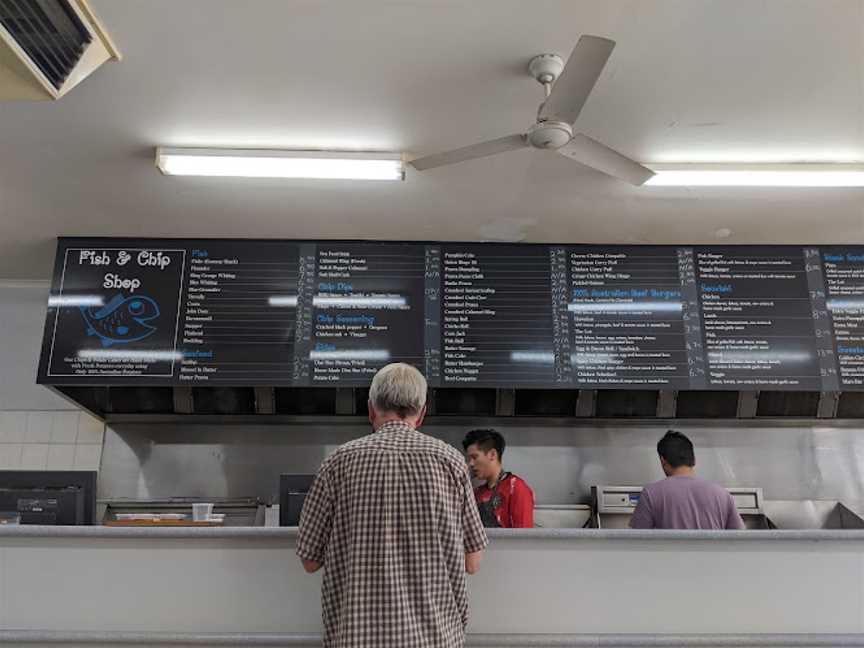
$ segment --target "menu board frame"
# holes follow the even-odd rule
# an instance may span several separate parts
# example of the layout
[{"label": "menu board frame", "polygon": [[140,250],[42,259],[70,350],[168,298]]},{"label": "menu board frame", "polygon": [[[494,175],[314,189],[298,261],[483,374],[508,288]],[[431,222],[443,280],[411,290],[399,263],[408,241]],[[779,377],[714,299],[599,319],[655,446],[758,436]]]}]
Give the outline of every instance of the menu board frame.
[{"label": "menu board frame", "polygon": [[[864,380],[859,386],[838,378],[837,346],[830,309],[831,297],[823,279],[826,267],[820,251],[854,251],[864,259],[864,245],[649,245],[562,243],[462,242],[458,241],[398,241],[351,239],[269,239],[94,237],[58,237],[49,303],[36,382],[47,385],[140,386],[232,386],[363,387],[371,372],[368,366],[361,372],[353,368],[354,378],[337,378],[324,384],[311,382],[310,375],[311,360],[302,356],[313,347],[316,290],[315,257],[317,247],[361,249],[365,246],[398,245],[411,246],[424,270],[422,279],[417,277],[411,298],[414,309],[422,309],[424,326],[410,357],[428,375],[430,388],[605,389],[651,390],[678,389],[751,391],[756,390],[790,390],[811,391],[814,383],[819,384],[819,391],[864,391]],[[742,254],[770,251],[800,254],[806,263],[806,271],[793,287],[809,297],[813,322],[814,352],[819,355],[808,367],[822,373],[808,377],[806,385],[761,383],[757,380],[723,383],[711,381],[700,281],[698,252],[715,249],[736,249]],[[191,364],[190,351],[184,349],[182,342],[190,278],[189,267],[197,252],[211,246],[224,249],[233,246],[252,260],[258,245],[294,247],[301,267],[297,275],[295,320],[286,330],[294,357],[292,369],[282,369],[284,379],[265,374],[256,377],[254,368],[242,377],[208,382],[195,376],[218,370],[201,360],[206,369],[187,369],[187,380],[179,380],[178,364]],[[474,372],[481,377],[474,381],[447,381],[444,370],[454,365],[447,358],[453,336],[445,337],[445,325],[453,320],[447,317],[445,301],[450,298],[444,287],[448,250],[476,249],[485,253],[495,248],[508,249],[514,246],[524,249],[537,249],[549,258],[550,270],[548,274],[550,313],[544,313],[544,326],[551,321],[550,334],[555,340],[534,355],[523,350],[510,354],[512,359],[550,362],[549,380],[521,383],[515,370],[512,383],[497,377],[492,381],[483,380],[483,371]],[[656,252],[668,251],[669,265],[678,267],[683,327],[675,323],[674,352],[679,355],[686,348],[689,376],[666,385],[657,380],[642,383],[632,378],[632,372],[618,381],[615,364],[627,368],[637,364],[639,372],[650,373],[650,361],[637,356],[644,347],[646,358],[657,354],[648,336],[639,341],[638,321],[633,325],[633,312],[628,323],[617,325],[626,332],[635,334],[626,340],[618,358],[615,346],[622,336],[593,331],[615,327],[614,307],[606,311],[602,326],[577,327],[574,323],[574,312],[596,309],[582,307],[571,308],[575,302],[571,250],[596,250],[599,259],[604,252],[613,250],[619,255],[649,248]],[[103,291],[100,308],[76,315],[80,306],[64,304],[71,278],[78,276],[77,293],[81,294],[84,283],[110,266],[108,261],[87,257],[78,267],[70,269],[69,253],[91,249],[97,252],[137,251],[181,255],[180,266],[171,268],[179,282],[173,330],[175,345],[165,349],[174,355],[161,361],[167,370],[151,370],[145,350],[142,361],[121,371],[108,372],[98,365],[77,362],[70,351],[86,337],[90,356],[100,357],[100,341],[109,356],[112,348],[124,349],[119,331],[125,332],[132,328],[114,312],[119,309],[138,309],[148,306],[147,299],[136,300],[124,292]],[[586,329],[590,333],[589,357],[605,357],[603,381],[577,380],[576,352],[577,342],[584,345]],[[490,288],[488,282],[483,289],[490,300],[513,310],[513,302],[506,302],[507,286],[504,282]],[[87,316],[114,325],[111,335],[101,335]],[[158,274],[150,265],[136,267],[155,281]],[[250,344],[250,357],[264,352],[264,345]],[[476,318],[480,330],[494,317]],[[117,272],[119,286],[126,285],[123,273]],[[630,280],[613,274],[609,282]],[[507,370],[499,357],[496,371]],[[614,301],[619,305],[631,298],[626,295]],[[67,368],[59,367],[57,357],[66,361]],[[592,294],[580,285],[581,295]],[[634,296],[634,311],[641,307]],[[863,260],[862,271],[852,278],[864,277]],[[598,290],[594,295],[614,294]],[[399,361],[399,357],[388,357],[386,361]],[[621,294],[619,282],[614,295]],[[759,317],[771,317],[760,310]],[[137,265],[134,258],[126,267]],[[170,298],[163,294],[160,304]],[[640,284],[635,276],[633,286]],[[228,336],[226,347],[232,345]],[[58,340],[66,344],[58,347]],[[859,291],[864,295],[864,284]]]}]

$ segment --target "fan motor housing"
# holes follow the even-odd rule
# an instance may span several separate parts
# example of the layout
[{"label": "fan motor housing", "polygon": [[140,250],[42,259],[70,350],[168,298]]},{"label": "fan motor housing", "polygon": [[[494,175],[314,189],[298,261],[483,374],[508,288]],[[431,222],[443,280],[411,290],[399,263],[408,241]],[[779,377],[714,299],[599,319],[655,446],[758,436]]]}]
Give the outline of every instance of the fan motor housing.
[{"label": "fan motor housing", "polygon": [[543,121],[536,124],[530,129],[527,135],[528,142],[534,147],[540,149],[556,149],[560,148],[569,142],[572,138],[572,129],[570,125],[564,122],[556,121]]}]

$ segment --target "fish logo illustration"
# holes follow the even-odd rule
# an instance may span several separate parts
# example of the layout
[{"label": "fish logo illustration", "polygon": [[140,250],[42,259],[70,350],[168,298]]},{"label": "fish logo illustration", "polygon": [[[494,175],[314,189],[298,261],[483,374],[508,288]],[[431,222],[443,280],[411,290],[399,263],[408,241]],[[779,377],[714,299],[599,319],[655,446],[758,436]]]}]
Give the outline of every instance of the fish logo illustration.
[{"label": "fish logo illustration", "polygon": [[145,339],[156,331],[157,327],[148,323],[161,315],[158,305],[151,297],[142,295],[126,297],[121,293],[117,293],[108,303],[100,307],[78,307],[87,326],[87,335],[99,337],[104,348],[117,344],[125,344]]}]

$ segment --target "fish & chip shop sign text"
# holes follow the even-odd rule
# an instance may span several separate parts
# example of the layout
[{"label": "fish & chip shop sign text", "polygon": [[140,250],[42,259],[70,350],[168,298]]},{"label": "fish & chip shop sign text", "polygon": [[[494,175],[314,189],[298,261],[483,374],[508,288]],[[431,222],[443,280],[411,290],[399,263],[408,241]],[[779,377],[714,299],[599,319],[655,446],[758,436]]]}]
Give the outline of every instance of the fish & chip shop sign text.
[{"label": "fish & chip shop sign text", "polygon": [[[132,262],[131,268],[138,267],[165,269],[172,265],[170,256],[160,251],[141,250],[136,253],[124,250],[115,251],[86,249],[78,250],[78,265],[84,265],[108,267],[115,265],[121,268],[126,268]],[[133,293],[141,287],[141,280],[137,278],[127,277],[110,272],[105,274],[102,287],[106,289],[121,289]]]}]

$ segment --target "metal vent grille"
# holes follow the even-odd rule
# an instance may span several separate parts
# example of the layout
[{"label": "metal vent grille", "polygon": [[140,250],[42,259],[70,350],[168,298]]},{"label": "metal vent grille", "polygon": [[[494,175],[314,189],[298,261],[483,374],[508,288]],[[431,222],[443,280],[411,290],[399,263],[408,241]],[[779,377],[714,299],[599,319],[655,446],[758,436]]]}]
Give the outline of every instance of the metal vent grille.
[{"label": "metal vent grille", "polygon": [[59,90],[72,70],[80,59],[86,47],[93,39],[75,12],[66,0],[0,0],[0,22],[55,88]]}]

